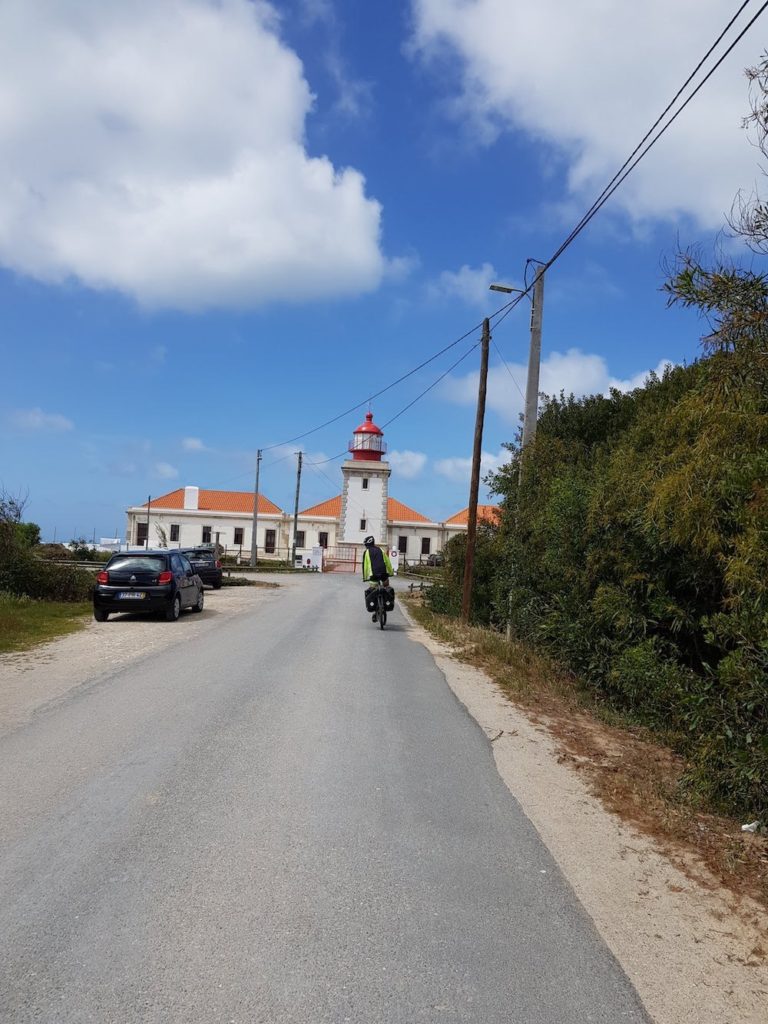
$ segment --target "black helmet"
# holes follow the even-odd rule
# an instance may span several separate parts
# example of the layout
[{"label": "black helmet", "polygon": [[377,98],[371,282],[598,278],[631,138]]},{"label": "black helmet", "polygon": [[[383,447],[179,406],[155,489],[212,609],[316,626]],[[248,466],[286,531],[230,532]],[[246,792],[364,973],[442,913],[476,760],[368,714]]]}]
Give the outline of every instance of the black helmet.
[{"label": "black helmet", "polygon": [[368,547],[375,545],[375,537],[368,535],[370,536],[365,537],[364,542],[365,546]]}]

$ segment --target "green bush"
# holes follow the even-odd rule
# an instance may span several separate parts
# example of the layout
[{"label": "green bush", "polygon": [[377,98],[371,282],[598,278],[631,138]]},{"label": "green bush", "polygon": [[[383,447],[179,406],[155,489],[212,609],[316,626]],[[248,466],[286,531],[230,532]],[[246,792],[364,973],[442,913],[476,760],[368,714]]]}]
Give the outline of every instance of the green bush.
[{"label": "green bush", "polygon": [[92,593],[94,578],[90,572],[70,566],[53,564],[29,555],[0,563],[0,589],[19,596],[25,596],[35,599],[64,602],[78,602],[88,600]]},{"label": "green bush", "polygon": [[[512,462],[495,476],[493,485],[503,500],[503,514],[489,585],[480,585],[491,597],[490,622],[511,621],[516,635],[556,656],[597,696],[665,735],[689,759],[688,784],[708,803],[735,813],[764,818],[768,815],[768,281],[751,276],[746,300],[737,280],[717,279],[720,325],[728,341],[691,365],[671,369],[635,391],[578,399],[562,395],[545,401],[535,441],[523,454],[512,445]],[[750,324],[744,341],[728,320]]]}]

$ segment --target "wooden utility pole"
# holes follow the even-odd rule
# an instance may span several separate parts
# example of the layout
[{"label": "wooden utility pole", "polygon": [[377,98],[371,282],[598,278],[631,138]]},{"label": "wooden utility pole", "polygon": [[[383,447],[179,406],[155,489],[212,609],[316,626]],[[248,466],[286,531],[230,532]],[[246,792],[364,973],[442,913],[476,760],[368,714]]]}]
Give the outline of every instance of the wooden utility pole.
[{"label": "wooden utility pole", "polygon": [[463,585],[462,608],[462,621],[469,623],[471,608],[471,595],[477,526],[477,509],[479,489],[483,432],[486,397],[490,336],[490,323],[487,317],[483,323],[481,347],[481,362],[470,488],[467,537]]},{"label": "wooden utility pole", "polygon": [[538,271],[534,283],[531,317],[531,330],[523,431],[523,448],[535,437],[537,425],[539,382],[544,292],[544,267],[542,266]]},{"label": "wooden utility pole", "polygon": [[250,563],[251,567],[257,567],[257,536],[258,514],[259,484],[260,464],[262,457],[262,453],[260,449],[257,451],[253,514],[252,519],[252,537]]},{"label": "wooden utility pole", "polygon": [[302,464],[302,457],[303,453],[300,451],[297,453],[298,457],[297,478],[295,500],[293,531],[293,540],[291,554],[291,566],[295,566],[295,560],[297,541],[298,511],[299,507],[300,483]]}]

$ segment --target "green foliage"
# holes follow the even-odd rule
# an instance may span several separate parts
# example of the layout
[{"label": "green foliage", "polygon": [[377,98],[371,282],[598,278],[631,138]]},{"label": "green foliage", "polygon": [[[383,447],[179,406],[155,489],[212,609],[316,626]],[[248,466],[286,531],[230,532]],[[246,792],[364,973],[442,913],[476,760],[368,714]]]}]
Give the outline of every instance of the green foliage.
[{"label": "green foliage", "polygon": [[2,493],[0,497],[0,591],[17,596],[49,601],[70,602],[86,601],[90,596],[93,584],[92,576],[88,573],[69,566],[54,565],[37,557],[33,547],[28,543],[29,537],[34,535],[33,531],[25,530],[21,527],[35,524],[22,524],[23,503]]},{"label": "green foliage", "polygon": [[707,802],[740,813],[765,817],[768,812],[768,330],[768,283],[751,272],[704,270],[686,256],[668,289],[673,300],[697,305],[715,328],[704,341],[709,355],[689,366],[671,369],[631,393],[579,399],[562,395],[545,401],[535,442],[523,453],[511,445],[513,460],[494,477],[493,486],[503,500],[503,516],[490,583],[493,622],[511,621],[517,636],[553,654],[602,699],[667,736],[690,759],[689,785]]},{"label": "green foliage", "polygon": [[[493,591],[497,560],[499,553],[496,528],[484,523],[478,525],[473,571],[471,618],[474,623],[487,625],[494,623]],[[445,562],[439,571],[443,582],[433,584],[426,593],[425,598],[427,605],[433,612],[458,615],[461,610],[467,538],[465,534],[459,534],[447,542],[443,553]]]},{"label": "green foliage", "polygon": [[96,550],[84,537],[79,538],[73,538],[70,542],[70,548],[74,561],[103,561],[103,553]]},{"label": "green foliage", "polygon": [[20,542],[25,547],[30,548],[40,544],[40,537],[41,533],[40,528],[36,523],[29,522],[25,523],[16,523],[16,532]]}]

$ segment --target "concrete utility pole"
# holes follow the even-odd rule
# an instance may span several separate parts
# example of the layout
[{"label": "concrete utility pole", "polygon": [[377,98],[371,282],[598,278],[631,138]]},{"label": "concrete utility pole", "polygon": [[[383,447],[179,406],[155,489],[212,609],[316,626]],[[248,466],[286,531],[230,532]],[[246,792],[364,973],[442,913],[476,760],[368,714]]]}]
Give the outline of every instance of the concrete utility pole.
[{"label": "concrete utility pole", "polygon": [[149,546],[149,536],[150,518],[151,500],[151,496],[152,495],[148,496],[147,509],[147,527],[145,543],[145,550],[148,550]]},{"label": "concrete utility pole", "polygon": [[477,511],[481,463],[482,443],[486,397],[490,336],[490,323],[487,317],[483,323],[481,347],[481,361],[476,419],[468,512],[468,523],[462,601],[462,621],[469,623],[471,608],[471,594],[477,525]]},{"label": "concrete utility pole", "polygon": [[291,555],[291,565],[294,566],[296,553],[297,539],[298,512],[299,506],[300,483],[303,453],[300,451],[297,453],[298,457],[297,478],[296,487],[293,530],[293,539]]},{"label": "concrete utility pole", "polygon": [[252,521],[252,539],[250,561],[251,567],[257,567],[257,534],[258,512],[260,463],[262,458],[262,451],[257,449],[256,470],[254,493],[254,501]]},{"label": "concrete utility pole", "polygon": [[523,431],[523,448],[536,436],[537,421],[541,344],[544,292],[544,270],[542,266],[538,271],[534,283],[531,317],[531,330]]}]

